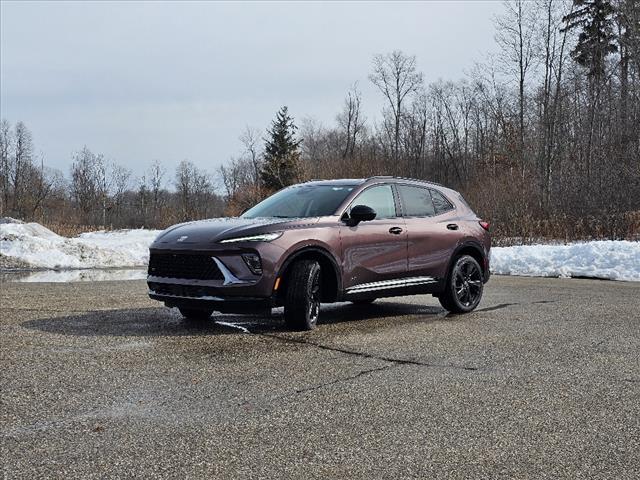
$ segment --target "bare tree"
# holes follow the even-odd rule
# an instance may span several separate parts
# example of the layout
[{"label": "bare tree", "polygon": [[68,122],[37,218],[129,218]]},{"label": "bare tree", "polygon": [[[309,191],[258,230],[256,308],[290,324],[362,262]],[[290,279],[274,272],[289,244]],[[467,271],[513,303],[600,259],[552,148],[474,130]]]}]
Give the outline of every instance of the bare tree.
[{"label": "bare tree", "polygon": [[10,179],[13,196],[13,211],[22,217],[25,213],[25,197],[27,193],[27,180],[32,164],[33,146],[31,133],[23,122],[17,122],[15,126],[14,133],[13,161],[10,167]]},{"label": "bare tree", "polygon": [[156,227],[158,220],[158,216],[161,206],[161,193],[164,187],[164,178],[166,171],[157,160],[152,163],[148,174],[149,182],[149,188],[151,195],[153,218],[153,223]]},{"label": "bare tree", "polygon": [[552,172],[559,157],[559,147],[556,138],[558,126],[562,106],[561,99],[563,73],[566,60],[566,45],[568,37],[568,31],[562,29],[562,20],[570,11],[570,3],[551,0],[538,0],[538,10],[541,14],[541,26],[536,45],[539,60],[543,67],[543,82],[540,102],[540,119],[541,125],[539,138],[540,144],[538,150],[538,164],[540,180],[540,202],[543,209],[547,209],[551,203],[551,192]]},{"label": "bare tree", "polygon": [[364,131],[365,123],[365,119],[361,112],[361,107],[362,97],[356,82],[347,93],[344,103],[343,110],[337,115],[337,120],[342,130],[342,134],[344,137],[344,146],[342,154],[342,158],[353,158],[355,149],[358,142],[359,138]]},{"label": "bare tree", "polygon": [[74,154],[71,169],[71,185],[72,195],[82,215],[83,221],[94,223],[93,214],[100,204],[101,196],[100,171],[104,161],[102,155],[96,155],[85,146],[79,151]]},{"label": "bare tree", "polygon": [[496,18],[496,41],[502,49],[503,54],[500,58],[505,71],[510,74],[514,73],[517,79],[518,89],[518,146],[521,163],[524,167],[525,145],[525,120],[526,98],[526,82],[530,71],[536,59],[535,42],[535,36],[537,32],[538,5],[534,2],[525,0],[509,0],[504,3],[505,13]]},{"label": "bare tree", "polygon": [[392,158],[394,162],[398,162],[400,155],[401,120],[404,113],[406,98],[419,90],[423,83],[423,74],[417,71],[415,56],[407,56],[398,49],[388,54],[374,56],[373,63],[373,72],[369,77],[373,84],[382,92],[388,103],[393,119],[393,128],[391,136],[393,140],[392,149]]},{"label": "bare tree", "polygon": [[419,177],[422,173],[427,144],[428,125],[430,114],[430,107],[427,94],[423,89],[414,97],[409,114],[404,117],[404,130],[403,141],[407,159],[407,166],[408,174],[415,178]]},{"label": "bare tree", "polygon": [[120,224],[120,217],[122,213],[122,208],[125,197],[130,188],[131,171],[128,169],[113,162],[110,166],[111,188],[109,194],[114,217]]},{"label": "bare tree", "polygon": [[262,154],[260,150],[260,131],[247,125],[244,131],[239,138],[244,148],[243,156],[247,156],[253,168],[252,177],[251,181],[255,184],[259,184],[260,180],[261,160]]},{"label": "bare tree", "polygon": [[10,189],[10,171],[11,159],[10,161],[13,139],[11,129],[11,125],[8,120],[2,119],[0,122],[0,198],[1,203],[0,208],[0,213],[4,214],[9,209]]},{"label": "bare tree", "polygon": [[183,220],[188,220],[206,217],[219,209],[219,201],[213,190],[213,186],[209,175],[187,160],[183,160],[176,169],[175,185],[179,203],[180,215]]}]

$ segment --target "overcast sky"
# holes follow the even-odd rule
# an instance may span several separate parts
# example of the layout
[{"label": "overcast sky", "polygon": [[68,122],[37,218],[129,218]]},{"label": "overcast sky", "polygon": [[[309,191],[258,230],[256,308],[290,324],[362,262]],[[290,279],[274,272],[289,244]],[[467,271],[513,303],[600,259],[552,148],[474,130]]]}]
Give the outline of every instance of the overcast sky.
[{"label": "overcast sky", "polygon": [[1,2],[0,92],[2,117],[13,123],[21,119],[31,129],[38,152],[43,152],[46,164],[68,173],[72,153],[84,145],[140,174],[155,158],[171,169],[184,158],[212,171],[242,148],[237,138],[247,124],[265,131],[277,110],[287,104],[296,121],[310,116],[329,126],[333,123],[348,87],[358,80],[368,118],[373,121],[383,102],[368,80],[373,55],[398,49],[415,56],[427,82],[443,79],[458,79],[494,47],[493,17],[503,9],[500,2],[322,3],[106,2]]}]

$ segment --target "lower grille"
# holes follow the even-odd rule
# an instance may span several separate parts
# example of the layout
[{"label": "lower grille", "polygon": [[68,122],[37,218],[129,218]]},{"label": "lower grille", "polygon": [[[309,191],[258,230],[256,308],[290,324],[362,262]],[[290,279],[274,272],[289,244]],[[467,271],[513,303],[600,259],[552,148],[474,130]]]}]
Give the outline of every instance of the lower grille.
[{"label": "lower grille", "polygon": [[154,294],[194,298],[195,299],[203,297],[209,297],[216,296],[216,290],[211,288],[198,286],[171,284],[166,284],[150,282],[149,287]]},{"label": "lower grille", "polygon": [[154,253],[150,255],[148,275],[169,278],[209,280],[221,280],[224,278],[220,270],[214,261],[211,256],[203,254],[183,254],[161,253]]}]

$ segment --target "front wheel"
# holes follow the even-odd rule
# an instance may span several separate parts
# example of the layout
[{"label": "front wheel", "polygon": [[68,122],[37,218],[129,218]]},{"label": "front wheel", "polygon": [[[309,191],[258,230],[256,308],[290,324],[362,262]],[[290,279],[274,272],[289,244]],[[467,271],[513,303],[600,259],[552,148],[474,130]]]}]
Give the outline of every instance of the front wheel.
[{"label": "front wheel", "polygon": [[453,313],[468,313],[475,309],[481,300],[483,292],[483,277],[481,268],[477,261],[472,257],[467,255],[463,255],[455,260],[446,282],[445,289],[439,297],[439,301],[443,307]]},{"label": "front wheel", "polygon": [[320,289],[321,287],[320,279],[321,269],[319,263],[314,260],[302,260],[295,263],[287,279],[287,286],[284,305],[284,316],[286,324],[291,328],[298,330],[310,330],[315,328],[319,316],[321,293]]}]

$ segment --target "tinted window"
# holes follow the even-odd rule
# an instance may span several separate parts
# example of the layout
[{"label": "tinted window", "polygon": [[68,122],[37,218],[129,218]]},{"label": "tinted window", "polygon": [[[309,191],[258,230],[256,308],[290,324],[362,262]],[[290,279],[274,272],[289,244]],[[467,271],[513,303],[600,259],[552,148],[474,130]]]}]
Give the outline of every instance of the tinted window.
[{"label": "tinted window", "polygon": [[418,187],[403,185],[398,185],[398,189],[402,203],[403,213],[404,216],[432,216],[435,212],[431,196],[428,189]]},{"label": "tinted window", "polygon": [[439,192],[435,190],[431,190],[431,194],[436,214],[440,214],[453,209],[454,208],[452,204]]},{"label": "tinted window", "polygon": [[396,213],[394,199],[391,185],[382,185],[369,188],[363,192],[352,202],[352,206],[359,205],[365,205],[373,208],[376,212],[376,219],[383,218],[388,218],[395,217]]},{"label": "tinted window", "polygon": [[350,185],[298,185],[282,190],[262,201],[243,214],[243,218],[271,217],[286,218],[300,218],[333,215],[344,200],[355,187]]}]

